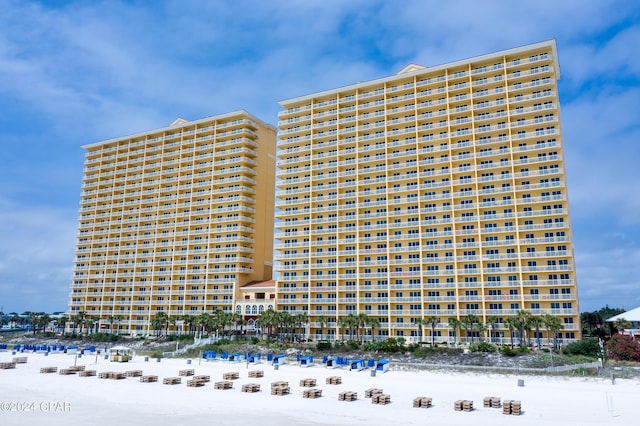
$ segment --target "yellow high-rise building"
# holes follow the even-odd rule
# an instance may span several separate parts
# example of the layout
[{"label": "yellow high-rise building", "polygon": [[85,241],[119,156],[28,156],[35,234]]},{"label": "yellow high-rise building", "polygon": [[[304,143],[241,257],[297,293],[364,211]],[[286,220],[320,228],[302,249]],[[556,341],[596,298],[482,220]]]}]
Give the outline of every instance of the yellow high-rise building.
[{"label": "yellow high-rise building", "polygon": [[160,311],[171,317],[170,329],[179,328],[184,315],[196,315],[217,311],[234,312],[241,286],[255,281],[270,280],[272,275],[276,130],[243,110],[193,121],[177,120],[167,127],[86,145],[86,151],[73,282],[71,288],[70,314],[86,313],[87,317],[98,317],[101,329],[109,329],[116,321],[122,333],[147,334],[151,329],[151,319]]},{"label": "yellow high-rise building", "polygon": [[[524,317],[523,310],[539,319],[558,318],[561,324],[558,336],[567,341],[580,337],[578,300],[557,86],[560,75],[556,46],[553,40],[432,67],[411,64],[396,75],[282,101],[279,119],[276,243],[278,264],[277,307],[292,314],[307,313],[310,333],[318,338],[345,338],[349,327],[341,319],[352,315],[373,320],[373,325],[360,323],[359,330],[371,338],[402,337],[409,341],[468,341],[480,337],[507,344],[517,328],[508,318]],[[529,323],[526,328],[548,335],[546,324]]]}]

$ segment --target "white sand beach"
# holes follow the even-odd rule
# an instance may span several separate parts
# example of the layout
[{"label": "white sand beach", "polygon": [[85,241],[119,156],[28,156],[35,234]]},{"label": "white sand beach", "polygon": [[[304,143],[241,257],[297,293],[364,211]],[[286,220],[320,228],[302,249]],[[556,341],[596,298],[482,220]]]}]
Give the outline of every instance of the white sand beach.
[{"label": "white sand beach", "polygon": [[[0,362],[10,362],[16,356],[27,357],[27,362],[12,369],[0,370],[0,421],[3,425],[44,424],[48,426],[71,425],[92,422],[102,425],[156,424],[185,425],[207,424],[226,425],[388,425],[392,424],[413,425],[638,425],[640,421],[637,403],[640,399],[640,382],[636,380],[610,379],[489,375],[464,372],[390,371],[372,376],[369,370],[328,369],[318,363],[309,367],[301,367],[296,364],[280,365],[277,371],[270,363],[251,364],[193,359],[189,365],[185,359],[144,360],[140,355],[127,364],[110,362],[101,356],[87,355],[77,359],[74,355],[0,352]],[[158,375],[158,383],[143,383],[138,376],[118,380],[40,372],[41,367],[69,368],[75,363],[97,372],[141,370],[144,375]],[[483,407],[483,398],[488,396],[521,401],[522,413],[518,416],[503,414],[502,408]],[[182,369],[193,369],[196,375],[209,375],[211,380],[202,387],[188,387],[186,383],[192,377],[183,377],[180,385],[163,385],[163,378],[178,377]],[[302,398],[305,388],[298,386],[303,378],[315,378],[323,396],[316,399]],[[392,399],[387,405],[372,404],[364,390],[378,387]],[[214,389],[214,382],[221,381],[226,372],[239,372],[239,377],[228,390]],[[290,395],[271,395],[271,382],[288,381],[290,388]],[[455,400],[472,400],[474,411],[454,411]],[[415,397],[432,397],[431,408],[413,408]],[[338,394],[345,391],[357,391],[357,401],[338,401]],[[241,392],[242,384],[260,383],[260,393]],[[325,384],[328,376],[340,376],[343,382],[338,385]],[[248,371],[264,370],[264,378],[248,378]],[[524,380],[524,386],[519,386],[518,380]]]}]

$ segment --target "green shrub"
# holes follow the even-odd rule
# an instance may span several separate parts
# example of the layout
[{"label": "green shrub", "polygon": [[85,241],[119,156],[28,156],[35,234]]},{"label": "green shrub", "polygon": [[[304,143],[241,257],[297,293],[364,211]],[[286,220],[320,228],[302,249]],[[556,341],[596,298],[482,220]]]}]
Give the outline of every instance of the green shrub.
[{"label": "green shrub", "polygon": [[325,340],[321,340],[317,342],[316,345],[317,350],[324,351],[322,350],[327,350],[331,349],[331,344],[329,341]]},{"label": "green shrub", "polygon": [[472,343],[469,347],[470,352],[494,352],[498,349],[495,346],[489,343],[485,342],[480,342],[478,343]]},{"label": "green shrub", "polygon": [[349,349],[356,350],[360,348],[360,343],[356,340],[351,340],[347,341],[347,346]]},{"label": "green shrub", "polygon": [[258,344],[259,344],[260,340],[258,337],[254,336],[252,336],[250,340],[250,343],[255,345]]},{"label": "green shrub", "polygon": [[516,350],[511,348],[508,346],[501,346],[499,350],[501,355],[512,357],[516,356],[517,354]]},{"label": "green shrub", "polygon": [[601,355],[601,349],[599,345],[598,338],[587,338],[582,340],[569,343],[563,350],[563,353],[567,355],[580,355],[592,357],[597,357]]}]

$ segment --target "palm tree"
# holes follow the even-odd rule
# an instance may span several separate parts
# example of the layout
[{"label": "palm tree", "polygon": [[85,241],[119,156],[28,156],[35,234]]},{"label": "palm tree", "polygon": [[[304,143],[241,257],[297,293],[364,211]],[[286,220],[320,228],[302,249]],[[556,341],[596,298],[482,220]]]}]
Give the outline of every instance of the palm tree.
[{"label": "palm tree", "polygon": [[419,335],[420,339],[420,343],[424,341],[424,332],[423,328],[425,324],[423,319],[421,318],[414,318],[412,319],[412,323],[418,330]]},{"label": "palm tree", "polygon": [[[525,336],[528,340],[528,333],[526,333],[528,330],[528,319],[531,318],[531,313],[525,310],[519,310],[516,315],[520,323],[519,329],[520,331],[520,345],[524,347],[525,341]],[[527,347],[528,343],[527,341]]]},{"label": "palm tree", "polygon": [[[475,336],[474,330],[479,330],[482,328],[478,326],[480,323],[480,319],[477,315],[473,314],[469,314],[466,318],[465,324],[468,329],[465,328],[468,337],[471,334],[471,341],[473,344]],[[469,330],[473,331],[470,333]]]},{"label": "palm tree", "polygon": [[483,323],[479,321],[472,323],[472,329],[474,333],[472,337],[472,343],[474,339],[476,334],[478,335],[480,339],[483,334],[486,330],[487,329],[484,323]]},{"label": "palm tree", "polygon": [[69,321],[69,320],[68,316],[64,315],[62,315],[55,320],[56,325],[56,329],[59,329],[60,326],[64,327],[63,328],[62,333],[64,333],[66,329],[66,325]]},{"label": "palm tree", "polygon": [[[93,316],[88,317],[87,321],[88,333],[95,333],[98,331],[100,324],[100,317],[95,315],[91,315]],[[95,326],[95,331],[94,329]]]},{"label": "palm tree", "polygon": [[276,323],[276,313],[273,309],[268,309],[260,314],[259,318],[258,318],[257,322],[260,326],[260,327],[266,329],[267,335],[271,335],[273,332],[273,328]]},{"label": "palm tree", "polygon": [[194,315],[184,314],[182,316],[183,325],[187,325],[188,333],[191,334],[195,335],[196,322],[196,318]]},{"label": "palm tree", "polygon": [[511,347],[513,350],[514,346],[514,338],[515,330],[519,329],[519,328],[521,324],[519,319],[515,317],[510,317],[506,319],[506,324],[509,329],[511,342]]},{"label": "palm tree", "polygon": [[556,349],[557,347],[557,334],[563,327],[562,322],[560,318],[553,315],[547,314],[542,317],[544,325],[546,326],[547,330],[553,334],[553,348]]},{"label": "palm tree", "polygon": [[201,313],[194,318],[194,324],[199,332],[201,337],[208,328],[211,327],[211,316],[207,313]]},{"label": "palm tree", "polygon": [[527,325],[529,328],[533,328],[535,330],[535,334],[537,345],[539,351],[541,350],[540,327],[544,324],[543,319],[539,316],[532,316],[527,319]]},{"label": "palm tree", "polygon": [[[295,315],[294,319],[297,326],[300,332],[300,339],[304,338],[304,336],[305,336],[309,337],[307,335],[305,324],[308,324],[309,320],[308,314],[305,312],[298,314]],[[305,331],[303,333],[303,329],[304,327]]]},{"label": "palm tree", "polygon": [[74,318],[75,320],[74,329],[75,331],[75,324],[78,324],[80,327],[80,335],[82,335],[82,329],[85,321],[87,317],[87,312],[85,311],[78,311]]},{"label": "palm tree", "polygon": [[176,324],[178,320],[178,317],[176,316],[168,316],[168,318],[166,324],[165,335],[169,334],[168,333],[169,326],[172,326],[173,328],[173,334],[177,334],[176,331]]},{"label": "palm tree", "polygon": [[242,326],[246,323],[242,315],[237,313],[229,313],[226,319],[227,324],[235,326],[234,327],[234,333],[237,337],[238,333],[238,326],[240,326],[242,332]]},{"label": "palm tree", "polygon": [[[364,343],[364,330],[367,324],[368,319],[368,315],[364,313],[359,313],[361,314],[356,315],[356,336],[360,335],[358,339],[362,343]],[[362,333],[359,332],[362,331]]]},{"label": "palm tree", "polygon": [[458,331],[462,328],[463,324],[462,321],[454,317],[450,317],[449,319],[448,317],[448,323],[450,327],[454,329],[455,337],[455,343],[457,347],[459,340],[459,335]]},{"label": "palm tree", "polygon": [[374,332],[375,328],[379,327],[379,319],[376,317],[368,316],[366,322],[366,326],[370,327],[371,328],[371,332],[372,340],[374,340]]},{"label": "palm tree", "polygon": [[495,327],[498,323],[498,319],[497,316],[493,315],[489,315],[486,319],[486,324],[487,328],[490,332],[489,341],[491,343],[493,343],[495,332]]},{"label": "palm tree", "polygon": [[115,321],[115,316],[112,314],[107,317],[107,321],[109,324],[109,329],[111,334],[113,334],[113,325]]},{"label": "palm tree", "polygon": [[38,328],[38,324],[37,324],[39,316],[39,314],[34,312],[30,312],[29,315],[29,323],[32,328],[34,336],[36,333]]},{"label": "palm tree", "polygon": [[121,322],[124,320],[124,316],[120,314],[116,314],[115,316],[114,314],[114,320],[117,324],[116,334],[119,335],[119,331],[121,327]]},{"label": "palm tree", "polygon": [[19,327],[18,326],[21,320],[21,317],[16,313],[12,313],[14,314],[10,314],[9,318],[9,322],[13,324],[13,328]]},{"label": "palm tree", "polygon": [[631,323],[627,320],[624,318],[620,318],[616,320],[614,324],[617,331],[621,334],[626,329],[632,328],[631,327]]},{"label": "palm tree", "polygon": [[324,326],[325,328],[328,322],[327,318],[325,316],[321,315],[316,318],[316,323],[320,324],[321,338],[324,338]]},{"label": "palm tree", "polygon": [[338,319],[338,323],[339,327],[348,329],[350,338],[349,340],[353,340],[354,335],[353,331],[356,326],[357,326],[358,320],[355,314],[348,314],[347,316],[341,317]]},{"label": "palm tree", "polygon": [[168,315],[163,311],[157,311],[151,320],[151,325],[157,336],[160,335],[162,329],[164,329],[166,322],[167,324],[168,319]]},{"label": "palm tree", "polygon": [[435,328],[440,322],[440,318],[438,317],[432,316],[428,316],[421,320],[421,322],[425,325],[429,325],[431,328],[431,345],[435,347]]}]

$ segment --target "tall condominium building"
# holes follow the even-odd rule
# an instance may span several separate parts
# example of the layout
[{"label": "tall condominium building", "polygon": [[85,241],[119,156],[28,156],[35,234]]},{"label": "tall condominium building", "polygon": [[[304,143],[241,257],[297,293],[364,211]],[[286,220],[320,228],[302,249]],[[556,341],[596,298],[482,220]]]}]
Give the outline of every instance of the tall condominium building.
[{"label": "tall condominium building", "polygon": [[240,287],[251,282],[272,279],[276,130],[243,110],[193,121],[177,120],[167,127],[83,146],[86,151],[73,282],[71,289],[70,313],[99,317],[102,329],[110,327],[115,319],[124,332],[145,333],[150,330],[150,320],[160,311],[175,319],[219,310],[232,312],[240,294]]},{"label": "tall condominium building", "polygon": [[[557,86],[560,75],[555,40],[539,43],[432,67],[411,64],[396,75],[282,101],[279,122],[276,241],[279,277],[277,286],[278,308],[292,313],[307,313],[311,335],[345,334],[339,319],[355,313],[378,319],[378,325],[367,329],[376,338],[399,337],[414,341],[421,337],[420,322],[434,323],[433,337],[436,341],[471,340],[474,336],[489,335],[496,341],[511,338],[509,319],[526,310],[534,317],[553,315],[562,322],[561,339],[579,338],[579,314]],[[456,322],[490,325],[489,331]],[[431,340],[431,325],[427,325],[423,338]]]}]

